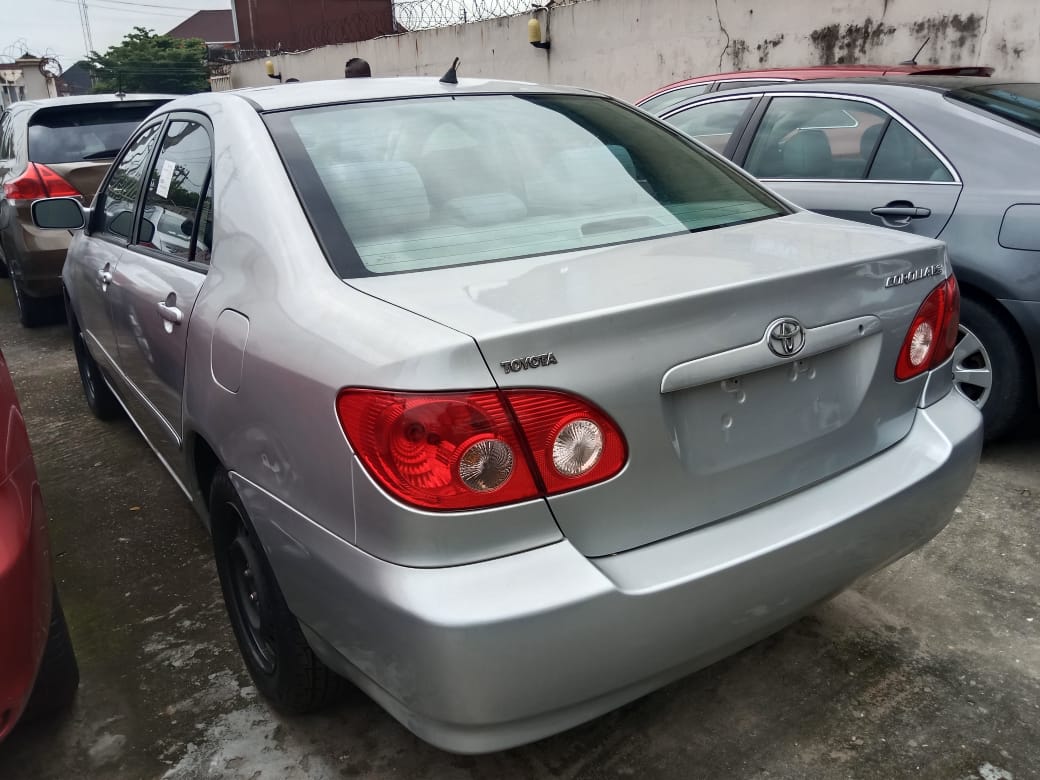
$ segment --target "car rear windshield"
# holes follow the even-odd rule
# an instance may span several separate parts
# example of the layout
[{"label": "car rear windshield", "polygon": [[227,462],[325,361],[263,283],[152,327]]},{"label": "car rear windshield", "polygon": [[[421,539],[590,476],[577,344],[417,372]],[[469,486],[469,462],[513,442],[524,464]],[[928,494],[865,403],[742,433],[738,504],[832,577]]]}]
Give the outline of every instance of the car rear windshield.
[{"label": "car rear windshield", "polygon": [[344,277],[418,270],[577,250],[732,225],[787,214],[787,209],[753,181],[690,142],[634,110],[605,98],[565,95],[464,95],[336,105],[271,113],[265,118],[332,266]]},{"label": "car rear windshield", "polygon": [[28,131],[28,155],[30,161],[47,164],[109,159],[115,157],[138,124],[165,101],[114,102],[108,103],[86,104],[44,108],[37,111],[30,117]]},{"label": "car rear windshield", "polygon": [[1022,83],[1020,84],[998,84],[972,87],[955,90],[947,94],[950,98],[969,104],[1034,131],[1040,133],[1040,83]]}]

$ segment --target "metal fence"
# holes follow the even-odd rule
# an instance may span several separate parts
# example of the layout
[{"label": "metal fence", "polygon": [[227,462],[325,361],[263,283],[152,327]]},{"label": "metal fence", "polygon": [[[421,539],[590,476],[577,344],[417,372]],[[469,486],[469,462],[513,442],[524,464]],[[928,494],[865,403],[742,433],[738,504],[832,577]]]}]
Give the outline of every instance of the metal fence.
[{"label": "metal fence", "polygon": [[531,7],[531,0],[395,0],[393,4],[396,23],[403,30],[411,31],[487,20],[527,12]]}]

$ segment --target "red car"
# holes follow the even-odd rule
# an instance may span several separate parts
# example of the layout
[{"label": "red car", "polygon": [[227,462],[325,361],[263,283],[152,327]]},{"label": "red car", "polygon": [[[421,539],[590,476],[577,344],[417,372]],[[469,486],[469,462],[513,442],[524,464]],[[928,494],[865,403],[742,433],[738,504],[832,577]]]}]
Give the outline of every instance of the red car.
[{"label": "red car", "polygon": [[23,418],[4,356],[0,352],[0,742],[4,739],[19,720],[49,713],[70,703],[78,687],[79,674],[65,620],[53,582],[45,510]]},{"label": "red car", "polygon": [[660,115],[662,111],[687,99],[704,93],[776,83],[814,79],[873,77],[887,75],[914,74],[972,76],[991,76],[994,68],[975,66],[901,65],[891,66],[863,65],[826,65],[787,69],[770,69],[724,73],[687,79],[664,86],[637,102],[637,106],[654,115]]}]

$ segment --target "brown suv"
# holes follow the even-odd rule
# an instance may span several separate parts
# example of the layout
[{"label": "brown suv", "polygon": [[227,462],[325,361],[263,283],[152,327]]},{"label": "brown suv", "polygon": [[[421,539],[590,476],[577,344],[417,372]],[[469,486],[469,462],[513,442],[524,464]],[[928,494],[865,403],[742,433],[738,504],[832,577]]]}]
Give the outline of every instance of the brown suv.
[{"label": "brown suv", "polygon": [[30,203],[43,197],[74,196],[89,204],[108,168],[136,126],[155,109],[173,97],[164,95],[98,95],[27,101],[12,104],[0,118],[0,276],[10,275],[21,323],[29,327],[45,322],[51,315],[60,312],[61,272],[70,238],[70,232],[41,230],[32,225]]}]

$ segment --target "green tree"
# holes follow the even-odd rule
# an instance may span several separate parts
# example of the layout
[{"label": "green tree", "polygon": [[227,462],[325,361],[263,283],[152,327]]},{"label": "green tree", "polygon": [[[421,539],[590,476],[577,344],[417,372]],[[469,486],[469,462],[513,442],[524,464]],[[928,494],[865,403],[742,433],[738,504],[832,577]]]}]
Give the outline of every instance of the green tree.
[{"label": "green tree", "polygon": [[207,50],[202,39],[181,39],[157,34],[147,28],[135,27],[118,45],[111,47],[103,54],[92,51],[87,61],[94,78],[93,93],[138,92],[187,94],[209,90],[209,84],[206,66]]}]

